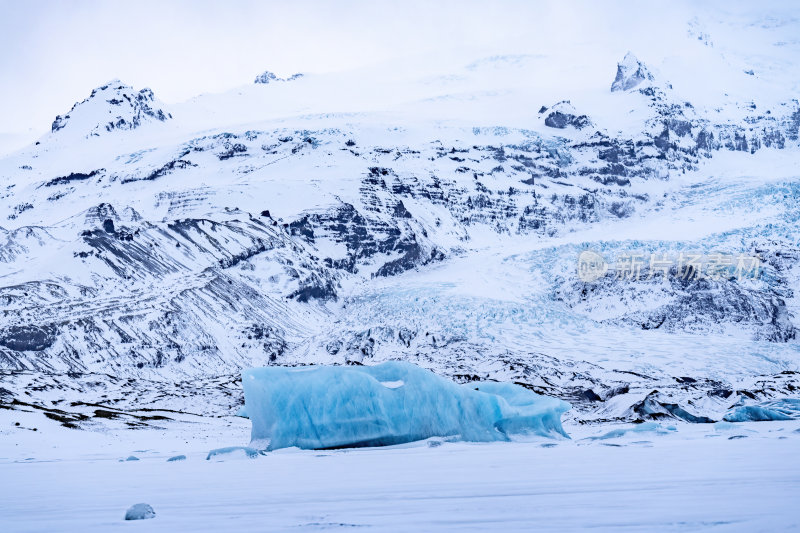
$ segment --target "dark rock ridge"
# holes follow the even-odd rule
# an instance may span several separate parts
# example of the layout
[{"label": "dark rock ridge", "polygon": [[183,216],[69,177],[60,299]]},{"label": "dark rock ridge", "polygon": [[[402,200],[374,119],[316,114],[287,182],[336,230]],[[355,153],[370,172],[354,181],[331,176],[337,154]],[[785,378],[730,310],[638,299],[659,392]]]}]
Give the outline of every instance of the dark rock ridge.
[{"label": "dark rock ridge", "polygon": [[574,107],[567,101],[563,101],[556,104],[549,109],[544,107],[540,110],[540,114],[547,113],[545,120],[545,125],[552,128],[560,129],[564,129],[570,126],[579,130],[592,126],[592,123],[587,115],[578,115]]},{"label": "dark rock ridge", "polygon": [[12,326],[0,332],[0,345],[11,350],[20,352],[41,351],[52,346],[55,340],[55,328],[51,326],[40,327],[38,326]]},{"label": "dark rock ridge", "polygon": [[87,173],[79,172],[73,172],[68,175],[54,178],[44,184],[47,187],[51,187],[55,185],[62,185],[69,184],[76,181],[84,181],[96,176],[104,170],[99,168],[98,170],[94,170]]}]

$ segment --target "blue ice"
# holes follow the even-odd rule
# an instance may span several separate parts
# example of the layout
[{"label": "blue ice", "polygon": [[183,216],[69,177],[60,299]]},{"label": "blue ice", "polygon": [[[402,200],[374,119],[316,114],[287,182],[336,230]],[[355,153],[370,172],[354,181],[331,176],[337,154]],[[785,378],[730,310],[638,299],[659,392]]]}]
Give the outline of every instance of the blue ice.
[{"label": "blue ice", "polygon": [[561,425],[561,414],[571,408],[569,404],[558,399],[541,396],[518,385],[485,382],[460,385],[410,363],[388,362],[374,366],[319,366],[294,368],[276,367],[248,369],[242,373],[246,412],[252,422],[252,440],[268,440],[270,450],[296,446],[305,449],[392,445],[435,437],[454,437],[469,441],[506,441],[513,434],[528,434],[552,437],[566,435]]},{"label": "blue ice", "polygon": [[206,457],[207,460],[216,459],[220,459],[245,457],[250,459],[257,458],[260,454],[259,450],[250,447],[238,446],[234,446],[230,447],[225,447],[211,450]]},{"label": "blue ice", "polygon": [[610,431],[601,435],[587,437],[588,440],[603,440],[622,437],[623,436],[630,433],[636,433],[653,432],[660,435],[667,434],[672,431],[676,431],[676,427],[672,426],[663,427],[659,424],[655,422],[645,422],[631,427],[619,428]]},{"label": "blue ice", "polygon": [[748,405],[735,407],[725,414],[724,420],[730,422],[765,421],[793,420],[800,418],[800,399],[788,398],[773,400],[753,405]]}]

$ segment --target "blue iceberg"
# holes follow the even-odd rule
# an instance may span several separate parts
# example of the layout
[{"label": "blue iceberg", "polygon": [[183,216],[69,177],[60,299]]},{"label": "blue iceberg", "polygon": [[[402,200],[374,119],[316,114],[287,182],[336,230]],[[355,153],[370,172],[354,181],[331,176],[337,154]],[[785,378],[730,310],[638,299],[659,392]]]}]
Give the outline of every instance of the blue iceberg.
[{"label": "blue iceberg", "polygon": [[732,409],[726,413],[723,419],[729,422],[764,421],[779,421],[792,420],[800,418],[800,399],[788,398],[774,400],[763,402],[759,404],[739,406]]},{"label": "blue iceberg", "polygon": [[289,368],[279,367],[247,369],[242,376],[246,412],[252,423],[252,440],[269,440],[268,449],[273,450],[292,446],[307,449],[393,445],[435,437],[453,437],[468,441],[505,441],[515,434],[567,437],[561,425],[561,414],[571,408],[569,404],[558,399],[541,396],[518,385],[486,382],[459,385],[410,363],[387,362],[376,366],[320,366]]}]

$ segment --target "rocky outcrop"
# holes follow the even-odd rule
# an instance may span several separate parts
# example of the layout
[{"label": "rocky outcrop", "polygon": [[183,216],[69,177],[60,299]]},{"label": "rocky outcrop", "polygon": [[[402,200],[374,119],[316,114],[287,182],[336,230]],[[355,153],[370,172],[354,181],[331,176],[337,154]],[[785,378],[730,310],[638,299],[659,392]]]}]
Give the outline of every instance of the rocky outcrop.
[{"label": "rocky outcrop", "polygon": [[292,75],[287,78],[281,78],[269,71],[266,71],[261,74],[255,78],[254,83],[257,84],[267,84],[277,82],[281,82],[292,81],[303,77],[303,73],[297,73]]},{"label": "rocky outcrop", "polygon": [[651,82],[655,79],[643,63],[638,60],[630,51],[625,56],[622,62],[618,63],[616,76],[611,86],[611,91],[627,91],[639,86],[644,82]]},{"label": "rocky outcrop", "polygon": [[559,129],[564,129],[568,127],[572,127],[578,130],[591,127],[592,123],[587,115],[579,115],[569,101],[562,101],[549,108],[542,108],[539,114],[546,114],[544,124],[549,127]]}]

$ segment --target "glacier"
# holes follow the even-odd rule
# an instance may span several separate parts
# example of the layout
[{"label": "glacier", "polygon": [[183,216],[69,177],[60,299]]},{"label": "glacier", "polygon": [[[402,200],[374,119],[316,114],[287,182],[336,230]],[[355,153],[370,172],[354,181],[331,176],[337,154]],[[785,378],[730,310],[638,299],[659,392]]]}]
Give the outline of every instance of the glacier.
[{"label": "glacier", "polygon": [[509,441],[511,435],[522,434],[550,437],[568,437],[561,425],[561,415],[571,407],[566,401],[539,395],[519,385],[487,382],[459,385],[411,363],[392,361],[373,366],[266,367],[245,370],[242,375],[246,411],[252,423],[252,441],[269,441],[268,450],[292,447],[311,449],[394,445],[435,437],[454,437],[468,442]]}]

